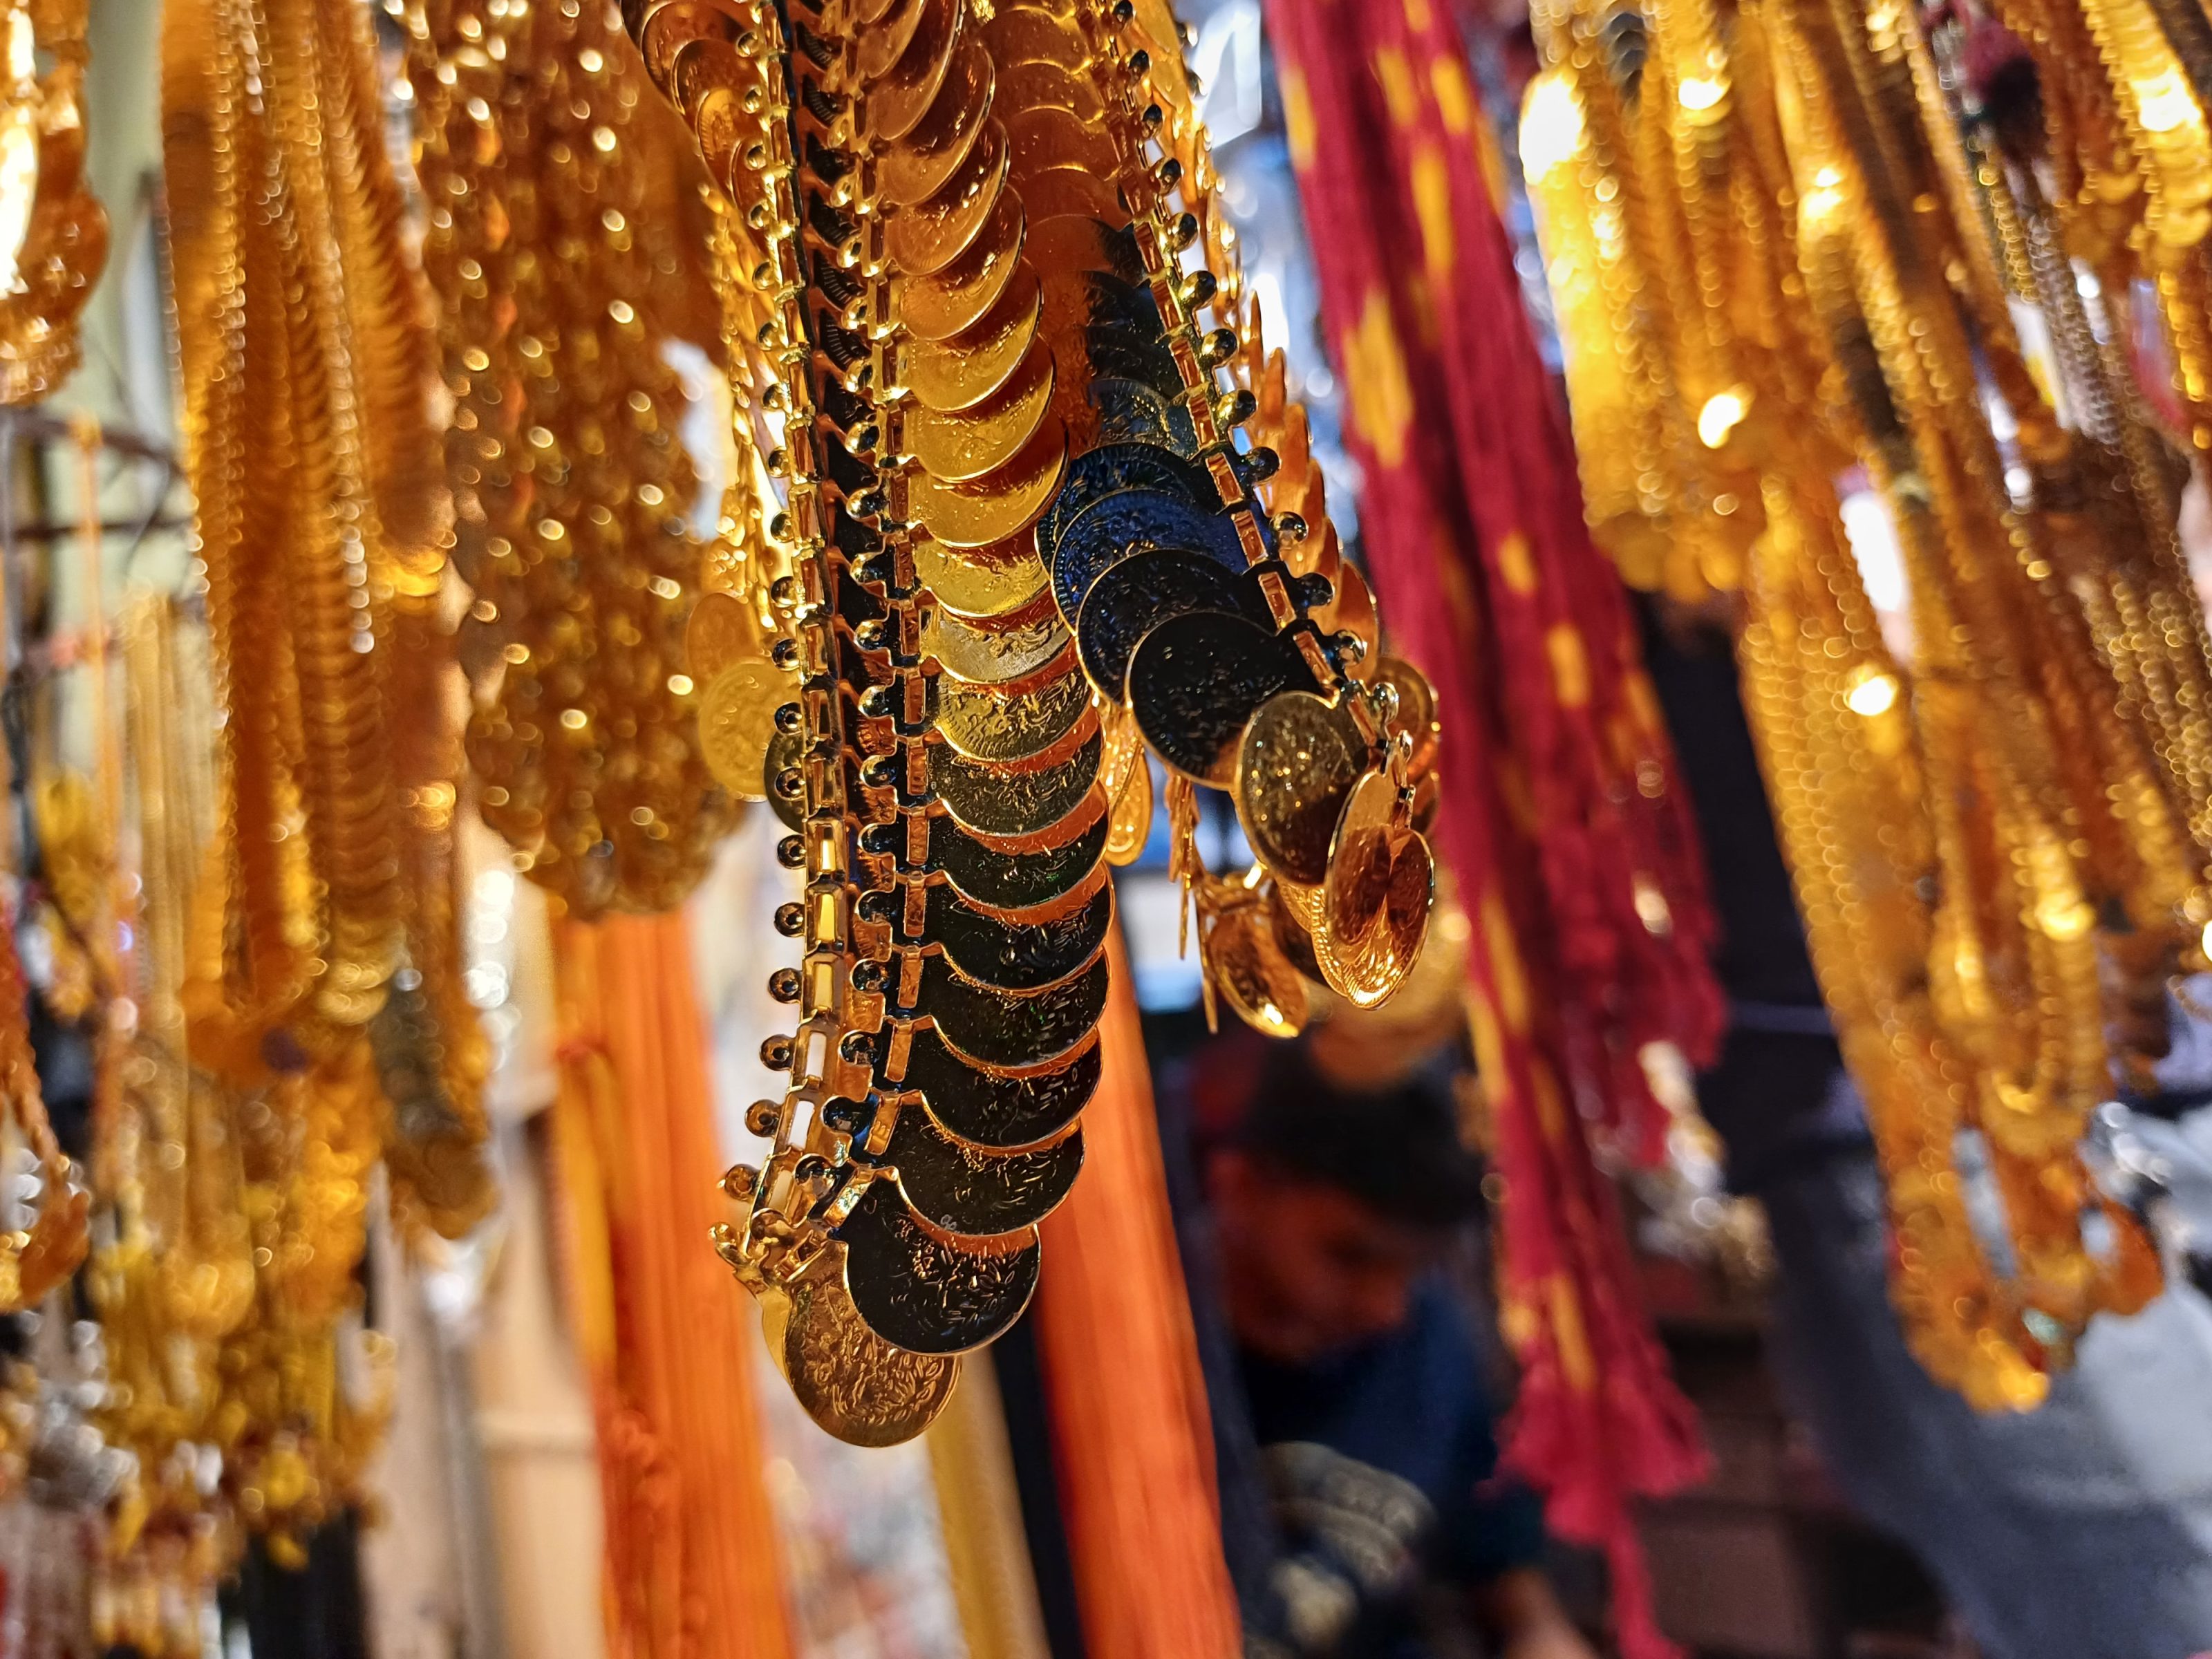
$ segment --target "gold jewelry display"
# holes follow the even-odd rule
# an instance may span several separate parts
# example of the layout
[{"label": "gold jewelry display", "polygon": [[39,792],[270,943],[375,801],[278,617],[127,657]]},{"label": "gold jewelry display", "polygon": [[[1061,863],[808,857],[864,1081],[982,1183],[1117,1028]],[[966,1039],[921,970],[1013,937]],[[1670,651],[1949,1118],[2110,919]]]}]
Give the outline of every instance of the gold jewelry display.
[{"label": "gold jewelry display", "polygon": [[[163,117],[184,404],[182,433],[205,625],[165,596],[133,599],[109,645],[94,481],[86,483],[86,678],[100,760],[88,796],[88,879],[56,881],[91,893],[88,954],[104,1012],[94,1112],[101,1213],[90,1277],[111,1384],[99,1426],[137,1462],[136,1485],[115,1512],[96,1602],[104,1635],[156,1655],[198,1650],[193,1618],[250,1530],[294,1560],[307,1534],[355,1501],[386,1412],[388,1345],[363,1324],[358,1269],[379,1161],[403,1228],[462,1232],[489,1206],[479,1101],[485,1051],[461,978],[452,829],[460,796],[458,677],[447,614],[446,495],[434,477],[433,361],[388,159],[369,19],[347,0],[178,0],[164,15]],[[45,787],[41,819],[60,824],[70,791]],[[111,698],[108,663],[119,657],[123,696]]]},{"label": "gold jewelry display", "polygon": [[[819,5],[637,0],[623,14],[649,74],[696,136],[750,295],[727,305],[741,428],[766,429],[765,470],[776,489],[760,562],[790,560],[757,618],[781,630],[765,652],[714,657],[702,738],[733,789],[755,763],[806,891],[776,918],[805,956],[769,981],[801,1024],[763,1049],[791,1086],[748,1118],[775,1149],[725,1183],[742,1211],[719,1248],[763,1304],[774,1352],[816,1421],[842,1437],[878,1445],[916,1434],[944,1405],[960,1353],[992,1340],[1022,1311],[1037,1276],[1036,1223],[1066,1194],[1082,1158],[1079,1114],[1097,1085],[1112,897],[1103,862],[1133,858],[1152,815],[1148,750],[1168,770],[1170,816],[1187,853],[1197,786],[1236,791],[1333,903],[1298,910],[1316,974],[1372,1002],[1401,983],[1424,936],[1434,879],[1395,690],[1372,688],[1372,609],[1327,526],[1310,458],[1235,441],[1256,415],[1304,433],[1259,341],[1166,6],[1081,0],[829,0]],[[1233,927],[1193,856],[1176,866],[1200,893],[1208,976],[1259,1013],[1269,872],[1256,872]],[[694,629],[694,676],[713,641],[738,635]]]},{"label": "gold jewelry display", "polygon": [[405,9],[422,179],[430,212],[424,266],[439,299],[445,378],[456,410],[447,450],[460,564],[475,592],[469,648],[484,685],[467,738],[483,817],[515,848],[526,873],[562,896],[577,915],[671,908],[696,884],[735,811],[717,779],[717,743],[744,682],[687,672],[684,630],[701,585],[701,550],[684,524],[696,483],[678,431],[683,389],[661,355],[672,242],[644,210],[653,162],[636,58],[598,9],[555,5],[517,8],[442,0]]},{"label": "gold jewelry display", "polygon": [[[1694,601],[1713,586],[1742,591],[1742,684],[1820,981],[1872,1121],[1891,1189],[1896,1299],[1923,1363],[1981,1407],[2032,1406],[2095,1311],[2133,1310],[2157,1290],[2157,1261],[2136,1220],[2100,1194],[2079,1154],[2092,1109],[2149,1064],[2106,1030],[2141,986],[2201,962],[2212,849],[2212,665],[2173,531],[2178,480],[2127,357],[2129,283],[2177,270],[2203,238],[2202,112],[2149,16],[2057,0],[2008,16],[2035,50],[2063,210],[2046,204],[2038,156],[2006,154],[1966,87],[1957,22],[1929,36],[1912,7],[1847,0],[1755,0],[1724,26],[1704,6],[1575,3],[1539,8],[1546,68],[1528,93],[1521,143],[1562,332],[1591,519],[1632,580]],[[1910,590],[1910,667],[1884,641],[1843,527],[1837,480],[1863,465],[1895,523]],[[2009,1221],[2012,1266],[2000,1273],[1971,1226],[1956,1138],[1978,1131]],[[2039,378],[2014,321],[2039,313],[2055,360]],[[2202,307],[2167,307],[2184,382]],[[2170,88],[2148,143],[2131,98]]]},{"label": "gold jewelry display", "polygon": [[60,386],[80,361],[77,319],[102,270],[107,252],[108,223],[84,176],[86,136],[83,87],[88,57],[85,37],[89,0],[13,0],[0,10],[0,50],[4,50],[5,96],[0,102],[0,405],[34,401]]}]

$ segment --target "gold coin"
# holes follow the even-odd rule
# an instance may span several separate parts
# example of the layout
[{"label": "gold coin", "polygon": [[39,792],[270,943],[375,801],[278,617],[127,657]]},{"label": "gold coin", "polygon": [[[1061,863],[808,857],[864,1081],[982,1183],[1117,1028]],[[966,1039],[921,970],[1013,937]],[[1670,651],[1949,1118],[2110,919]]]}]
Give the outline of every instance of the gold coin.
[{"label": "gold coin", "polygon": [[686,665],[694,681],[705,684],[740,658],[765,656],[768,642],[757,617],[745,603],[727,592],[711,591],[701,595],[695,605],[686,627]]},{"label": "gold coin", "polygon": [[899,45],[895,33],[878,42],[879,31],[869,31],[861,40],[857,51],[865,77],[875,82],[865,88],[865,107],[868,131],[880,147],[909,137],[919,124],[940,112],[939,94],[954,76],[951,64],[965,46],[981,51],[981,40],[962,28],[963,0],[924,0],[911,34],[892,64],[879,76],[867,74],[866,62],[879,60]]},{"label": "gold coin", "polygon": [[[1046,105],[1009,110],[1006,116],[1013,174],[1029,204],[1030,182],[1048,170],[1068,170],[1091,174],[1111,200],[1115,200],[1111,182],[1120,172],[1121,158],[1103,123],[1086,123],[1073,111]],[[1048,216],[1042,210],[1030,210],[1038,220]]]},{"label": "gold coin", "polygon": [[935,598],[939,607],[963,619],[994,619],[1030,611],[1049,590],[1049,577],[1035,549],[1033,535],[1026,529],[1000,545],[973,549],[951,549],[934,540],[915,540],[912,550],[917,577]]},{"label": "gold coin", "polygon": [[789,1287],[771,1286],[761,1297],[763,1328],[769,1346],[799,1402],[817,1425],[848,1443],[871,1449],[910,1441],[929,1425],[949,1400],[960,1372],[958,1357],[915,1354],[878,1338],[862,1321],[844,1284],[845,1249],[834,1244],[800,1282]]},{"label": "gold coin", "polygon": [[908,341],[902,349],[900,377],[921,406],[944,414],[973,408],[1004,388],[1024,362],[1037,336],[1042,291],[1033,272],[1024,270],[1007,288],[988,315],[970,329],[943,341]]},{"label": "gold coin", "polygon": [[979,325],[1000,301],[1020,266],[1026,219],[1018,196],[1004,191],[975,242],[945,270],[922,276],[907,273],[892,285],[896,319],[915,340],[945,340]]},{"label": "gold coin", "polygon": [[1121,791],[1113,798],[1103,858],[1118,867],[1133,863],[1141,854],[1149,840],[1156,807],[1151,769],[1140,753],[1139,763],[1132,771]]},{"label": "gold coin", "polygon": [[1367,648],[1363,658],[1348,670],[1353,678],[1364,682],[1373,681],[1377,669],[1379,638],[1373,596],[1357,567],[1341,561],[1332,579],[1336,591],[1331,603],[1316,614],[1316,620],[1325,634],[1348,632],[1360,639]]},{"label": "gold coin", "polygon": [[924,474],[915,477],[909,495],[909,511],[939,543],[953,549],[979,549],[1004,542],[1032,526],[1057,489],[1068,456],[1065,428],[1048,420],[1020,455],[999,472],[966,484],[942,484]]},{"label": "gold coin", "polygon": [[957,413],[941,413],[919,405],[909,412],[904,428],[904,445],[938,483],[951,484],[970,483],[1002,469],[1021,452],[1042,427],[1051,404],[1055,371],[1053,352],[1042,343],[1034,343],[1021,368],[1001,391],[975,408]]},{"label": "gold coin", "polygon": [[1343,807],[1372,759],[1346,702],[1331,702],[1310,692],[1291,690],[1273,696],[1252,718],[1237,753],[1236,803],[1238,819],[1255,854],[1272,873],[1309,885],[1323,882],[1329,873],[1331,845]]},{"label": "gold coin", "polygon": [[983,29],[995,60],[1002,68],[1036,61],[1055,64],[1072,75],[1082,75],[1089,65],[1089,55],[1079,36],[1070,27],[1041,9],[1026,6],[1000,5]]},{"label": "gold coin", "polygon": [[927,275],[947,268],[980,237],[998,206],[1006,185],[1010,149],[1003,125],[993,118],[950,182],[937,195],[915,206],[901,210],[886,222],[885,246],[894,270],[911,276]]},{"label": "gold coin", "polygon": [[1212,901],[1220,906],[1201,927],[1201,955],[1215,990],[1246,1023],[1267,1036],[1294,1037],[1307,1023],[1310,1008],[1305,982],[1277,940],[1264,895],[1255,890],[1238,888],[1228,899]]},{"label": "gold coin", "polygon": [[1328,880],[1323,888],[1320,925],[1312,933],[1316,957],[1329,987],[1363,1009],[1381,1006],[1404,984],[1420,953],[1433,901],[1435,866],[1426,842],[1410,824],[1409,805],[1380,771],[1370,771],[1355,789],[1338,827]]},{"label": "gold coin", "polygon": [[1026,611],[981,625],[940,604],[928,608],[922,626],[922,650],[937,659],[945,676],[974,684],[1002,684],[1033,673],[1066,645],[1069,636],[1047,593]]},{"label": "gold coin", "polygon": [[1036,224],[1055,217],[1077,216],[1096,218],[1114,226],[1127,225],[1129,216],[1109,173],[1101,178],[1078,166],[1046,167],[1020,179],[1017,185],[1026,212]]},{"label": "gold coin", "polygon": [[[939,82],[919,82],[912,91],[919,125],[885,148],[878,164],[877,187],[884,199],[903,207],[919,204],[944,187],[971,152],[981,133],[993,106],[993,65],[979,40],[969,37],[941,63]],[[870,119],[875,122],[895,97],[894,81],[868,98]]]},{"label": "gold coin", "polygon": [[999,76],[1000,96],[1006,109],[1018,109],[1045,106],[1068,110],[1085,121],[1103,121],[1106,108],[1099,92],[1086,80],[1080,79],[1056,64],[1038,60],[1026,60],[1003,67]]},{"label": "gold coin", "polygon": [[950,1355],[975,1348],[1001,1335],[1025,1308],[1036,1284],[1039,1250],[1034,1227],[999,1237],[973,1238],[945,1233],[918,1216],[890,1181],[872,1182],[839,1231],[847,1244],[846,1283],[860,1316],[878,1336],[914,1353]]},{"label": "gold coin", "polygon": [[853,61],[854,69],[863,82],[878,80],[889,73],[905,54],[909,45],[927,30],[950,44],[952,15],[957,12],[958,0],[899,0],[876,24],[860,33]]},{"label": "gold coin", "polygon": [[713,775],[731,794],[744,799],[763,799],[763,769],[770,742],[775,735],[775,709],[798,696],[799,680],[763,658],[745,658],[732,663],[715,675],[701,695],[698,717],[701,752]]},{"label": "gold coin", "polygon": [[1390,733],[1411,735],[1413,746],[1407,766],[1407,777],[1417,780],[1425,778],[1434,769],[1442,738],[1434,688],[1418,667],[1401,658],[1385,654],[1376,659],[1376,683],[1391,686],[1398,693],[1398,712],[1388,724]]},{"label": "gold coin", "polygon": [[1027,681],[1004,687],[972,686],[940,678],[935,729],[952,750],[974,760],[1012,762],[1030,758],[1065,738],[1090,708],[1090,691],[1070,650]]},{"label": "gold coin", "polygon": [[997,763],[970,760],[946,748],[931,751],[931,781],[945,805],[962,828],[1013,846],[1033,839],[1040,845],[1055,844],[1084,811],[1095,782],[1100,744],[1096,722],[1086,714],[1061,742],[1018,763]]}]

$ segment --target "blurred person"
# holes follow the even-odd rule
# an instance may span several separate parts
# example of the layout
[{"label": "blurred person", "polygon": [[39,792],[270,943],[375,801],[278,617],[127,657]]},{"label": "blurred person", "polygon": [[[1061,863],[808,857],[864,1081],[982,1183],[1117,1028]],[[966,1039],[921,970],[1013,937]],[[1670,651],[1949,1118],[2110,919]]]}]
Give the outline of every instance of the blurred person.
[{"label": "blurred person", "polygon": [[1279,1535],[1265,1609],[1248,1608],[1248,1654],[1355,1659],[1443,1659],[1486,1651],[1505,1659],[1595,1659],[1538,1566],[1546,1543],[1537,1498],[1501,1476],[1484,1348],[1443,1271],[1451,1244],[1483,1211],[1482,1165],[1460,1140],[1448,1059],[1362,1085],[1333,1080],[1308,1041],[1272,1045],[1240,1121],[1206,1163],[1206,1182],[1220,1294]]},{"label": "blurred person", "polygon": [[[1783,1389],[1845,1499],[1867,1520],[1915,1551],[1987,1659],[2190,1659],[2212,1650],[2212,1303],[2180,1279],[2139,1316],[2096,1318],[2037,1410],[1982,1414],[1929,1377],[1909,1352],[1887,1291],[1890,1241],[1885,1191],[1865,1116],[1820,998],[1738,690],[1730,607],[1644,604],[1644,655],[1692,795],[1721,926],[1714,966],[1730,999],[1731,1025],[1715,1066],[1698,1080],[1700,1107],[1725,1144],[1729,1188],[1762,1205],[1776,1257],[1771,1354]],[[2133,1110],[2134,1136],[2154,1150],[2176,1201],[2203,1206],[2199,1227],[2212,1227],[2212,1039],[2176,1011],[2178,1040],[2149,1093],[2115,1091]],[[1975,1177],[1974,1143],[1962,1139],[1959,1161],[1986,1205],[1996,1205],[1991,1182]]]}]

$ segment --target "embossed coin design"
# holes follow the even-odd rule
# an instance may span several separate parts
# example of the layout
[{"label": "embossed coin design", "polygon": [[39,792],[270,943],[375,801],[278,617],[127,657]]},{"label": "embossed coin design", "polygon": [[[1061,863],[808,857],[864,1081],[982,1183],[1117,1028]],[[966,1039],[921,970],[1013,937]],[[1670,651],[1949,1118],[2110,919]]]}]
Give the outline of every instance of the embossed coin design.
[{"label": "embossed coin design", "polygon": [[750,799],[759,799],[763,768],[771,738],[775,735],[775,716],[777,708],[797,695],[798,679],[763,658],[743,658],[718,672],[701,694],[699,716],[701,752],[717,781],[733,794]]}]

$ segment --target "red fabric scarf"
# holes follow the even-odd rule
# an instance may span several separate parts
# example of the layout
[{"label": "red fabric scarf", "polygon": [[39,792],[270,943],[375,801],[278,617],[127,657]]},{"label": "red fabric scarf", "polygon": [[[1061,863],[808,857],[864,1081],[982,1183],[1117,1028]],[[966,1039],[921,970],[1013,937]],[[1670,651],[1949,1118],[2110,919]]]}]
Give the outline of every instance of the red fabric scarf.
[{"label": "red fabric scarf", "polygon": [[1266,0],[1289,135],[1320,276],[1323,322],[1347,395],[1346,443],[1365,472],[1359,511],[1365,553],[1395,645],[1436,682],[1445,736],[1440,844],[1474,924],[1468,967],[1470,1015],[1503,1177],[1504,1320],[1524,1370],[1508,1456],[1546,1491],[1554,1531],[1606,1548],[1613,1569],[1620,1643],[1629,1659],[1672,1653],[1653,1620],[1628,1500],[1693,1480],[1704,1467],[1692,1413],[1674,1388],[1642,1310],[1611,1188],[1594,1162],[1593,1142],[1644,1162],[1662,1154],[1666,1115],[1649,1094],[1637,1050],[1663,1038],[1704,1059],[1717,1038],[1724,1007],[1705,958],[1711,931],[1691,821],[1616,576],[1585,529],[1571,442],[1525,315],[1499,206],[1504,173],[1449,10],[1434,0]]}]

